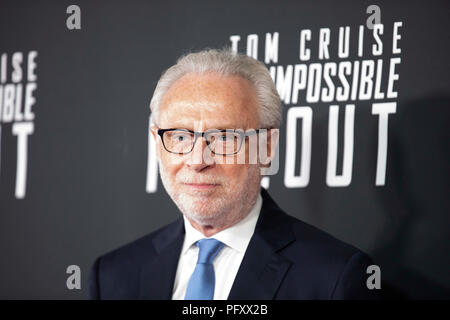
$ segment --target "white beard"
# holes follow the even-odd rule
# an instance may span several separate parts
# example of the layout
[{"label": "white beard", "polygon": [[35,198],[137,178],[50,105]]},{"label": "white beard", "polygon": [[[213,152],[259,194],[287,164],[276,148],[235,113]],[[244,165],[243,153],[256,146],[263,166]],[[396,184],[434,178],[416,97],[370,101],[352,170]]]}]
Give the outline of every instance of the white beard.
[{"label": "white beard", "polygon": [[[245,217],[256,201],[260,188],[261,177],[259,166],[250,166],[247,177],[242,185],[238,188],[231,190],[227,181],[218,180],[216,176],[209,179],[202,179],[202,182],[217,182],[221,184],[221,188],[229,192],[211,197],[206,196],[202,198],[203,193],[201,191],[197,192],[193,191],[189,193],[177,192],[171,181],[168,177],[163,166],[159,164],[161,179],[165,188],[169,195],[182,213],[189,219],[202,226],[210,226],[219,227],[236,223]],[[176,181],[192,181],[191,177],[179,176]]]}]

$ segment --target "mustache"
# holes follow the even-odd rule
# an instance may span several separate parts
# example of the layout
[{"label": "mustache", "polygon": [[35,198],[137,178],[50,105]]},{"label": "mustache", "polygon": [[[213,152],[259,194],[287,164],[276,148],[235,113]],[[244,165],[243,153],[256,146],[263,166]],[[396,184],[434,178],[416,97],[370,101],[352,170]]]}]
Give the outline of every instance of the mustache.
[{"label": "mustache", "polygon": [[178,183],[193,184],[223,184],[226,182],[222,180],[224,179],[218,179],[218,177],[208,176],[202,176],[201,178],[197,177],[194,177],[190,175],[184,175],[180,176],[176,179]]}]

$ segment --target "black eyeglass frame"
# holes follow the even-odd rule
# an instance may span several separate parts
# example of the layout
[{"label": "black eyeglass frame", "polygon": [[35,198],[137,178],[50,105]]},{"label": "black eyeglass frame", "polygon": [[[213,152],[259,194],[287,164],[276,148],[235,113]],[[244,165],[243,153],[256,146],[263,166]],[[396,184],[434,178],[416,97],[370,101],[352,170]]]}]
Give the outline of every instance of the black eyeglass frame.
[{"label": "black eyeglass frame", "polygon": [[[177,154],[181,155],[188,154],[193,150],[198,137],[205,137],[205,140],[208,147],[213,154],[225,156],[237,154],[242,148],[242,144],[246,137],[256,134],[258,134],[263,130],[271,130],[271,128],[265,128],[255,129],[251,131],[247,132],[242,130],[226,129],[214,129],[202,132],[198,132],[187,129],[177,128],[169,128],[167,129],[158,129],[157,133],[161,138],[161,140],[166,151],[170,153]],[[225,133],[229,132],[232,133],[240,133],[240,144],[237,150],[233,153],[225,153],[227,154],[217,153],[211,149],[210,144],[207,138],[207,134],[218,133],[220,132]],[[165,145],[163,136],[165,132],[169,131],[181,131],[188,132],[194,135],[194,141],[191,149],[187,152],[175,152],[168,150]]]}]

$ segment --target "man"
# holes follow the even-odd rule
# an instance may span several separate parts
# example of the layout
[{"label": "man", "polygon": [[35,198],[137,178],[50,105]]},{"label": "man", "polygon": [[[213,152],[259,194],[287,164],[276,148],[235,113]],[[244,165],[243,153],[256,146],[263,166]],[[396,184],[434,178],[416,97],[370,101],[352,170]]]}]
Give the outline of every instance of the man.
[{"label": "man", "polygon": [[[155,140],[161,179],[166,190],[183,215],[180,219],[130,244],[99,257],[94,264],[89,283],[90,297],[94,299],[337,299],[370,298],[375,294],[366,287],[366,267],[372,263],[367,255],[319,230],[284,213],[261,186],[261,180],[268,163],[274,158],[281,118],[281,102],[267,68],[260,62],[246,56],[225,51],[208,50],[184,56],[163,74],[156,88],[151,102],[152,122],[151,132]],[[267,155],[251,162],[250,143],[265,133]]]}]

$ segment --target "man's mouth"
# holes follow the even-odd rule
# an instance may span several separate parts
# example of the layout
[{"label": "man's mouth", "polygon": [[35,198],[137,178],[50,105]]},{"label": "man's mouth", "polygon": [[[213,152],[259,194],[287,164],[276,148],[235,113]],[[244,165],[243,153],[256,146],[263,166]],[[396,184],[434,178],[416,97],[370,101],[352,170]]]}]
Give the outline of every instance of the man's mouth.
[{"label": "man's mouth", "polygon": [[202,183],[185,183],[185,185],[191,188],[198,190],[210,190],[218,186],[218,184]]}]

